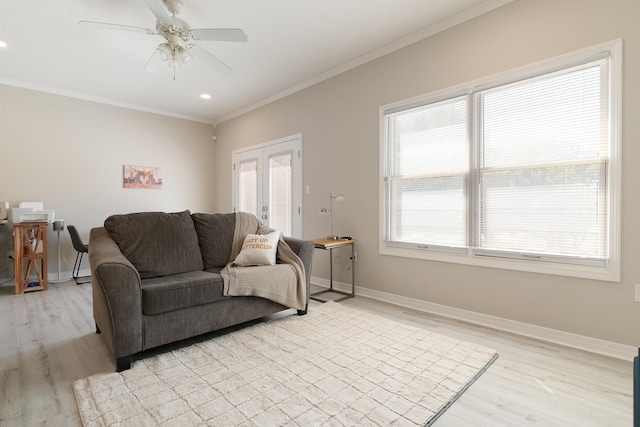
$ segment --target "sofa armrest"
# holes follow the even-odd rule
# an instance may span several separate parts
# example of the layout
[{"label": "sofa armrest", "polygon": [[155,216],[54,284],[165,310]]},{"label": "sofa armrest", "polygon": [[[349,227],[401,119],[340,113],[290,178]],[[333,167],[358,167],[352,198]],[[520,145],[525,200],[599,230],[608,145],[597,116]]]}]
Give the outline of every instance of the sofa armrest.
[{"label": "sofa armrest", "polygon": [[93,312],[96,325],[100,332],[104,334],[105,341],[110,347],[116,359],[127,356],[143,350],[142,325],[142,310],[140,276],[136,269],[122,253],[105,228],[101,227],[91,229],[89,245],[89,259],[92,273],[93,303]]},{"label": "sofa armrest", "polygon": [[310,293],[310,282],[313,257],[314,247],[315,247],[313,242],[309,240],[306,240],[290,237],[285,236],[284,239],[289,246],[297,255],[302,261],[305,268],[305,272],[307,288],[307,295],[311,294]]}]

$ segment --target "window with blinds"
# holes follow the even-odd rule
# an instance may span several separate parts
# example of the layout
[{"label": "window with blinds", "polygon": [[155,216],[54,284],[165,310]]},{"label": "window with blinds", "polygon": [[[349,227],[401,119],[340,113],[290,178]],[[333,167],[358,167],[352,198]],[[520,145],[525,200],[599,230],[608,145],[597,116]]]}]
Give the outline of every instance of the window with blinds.
[{"label": "window with blinds", "polygon": [[478,155],[474,184],[476,209],[473,245],[477,254],[525,257],[552,257],[563,262],[570,258],[580,262],[604,262],[608,254],[608,197],[607,172],[609,152],[608,63],[607,59],[478,92],[473,95],[476,118],[476,142]]},{"label": "window with blinds", "polygon": [[619,200],[619,182],[612,186],[611,177],[619,175],[619,161],[612,162],[611,154],[618,151],[612,126],[611,54],[601,51],[578,61],[573,56],[567,65],[550,67],[499,79],[464,90],[456,89],[448,96],[440,92],[437,96],[381,109],[383,154],[381,247],[395,249],[394,255],[403,255],[396,249],[444,253],[480,260],[516,260],[521,263],[558,264],[593,267],[606,267],[611,258],[612,236],[618,225],[612,226],[612,200]]},{"label": "window with blinds", "polygon": [[387,147],[387,172],[385,176],[385,190],[387,225],[387,240],[442,248],[466,247],[467,243],[467,189],[469,175],[467,101],[466,96],[446,100],[387,114],[387,138],[391,143]]}]

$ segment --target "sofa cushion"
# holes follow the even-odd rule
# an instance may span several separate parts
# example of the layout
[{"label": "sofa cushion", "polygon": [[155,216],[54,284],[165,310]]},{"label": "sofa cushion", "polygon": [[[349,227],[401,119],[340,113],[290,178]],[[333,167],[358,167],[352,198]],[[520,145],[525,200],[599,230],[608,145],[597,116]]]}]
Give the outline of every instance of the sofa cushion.
[{"label": "sofa cushion", "polygon": [[202,258],[198,242],[198,237],[189,211],[175,213],[153,212],[136,213],[110,216],[105,220],[104,225],[124,255],[134,266],[138,271],[141,278],[149,278],[199,270],[203,270]]},{"label": "sofa cushion", "polygon": [[236,219],[234,213],[219,213],[215,214],[199,213],[193,213],[192,218],[197,234],[203,261],[204,269],[217,268],[223,267],[229,263],[233,240]]},{"label": "sofa cushion", "polygon": [[143,314],[148,315],[158,314],[205,304],[228,298],[223,295],[223,278],[218,274],[202,271],[193,271],[191,272],[146,279],[141,281],[142,295],[142,308]]}]

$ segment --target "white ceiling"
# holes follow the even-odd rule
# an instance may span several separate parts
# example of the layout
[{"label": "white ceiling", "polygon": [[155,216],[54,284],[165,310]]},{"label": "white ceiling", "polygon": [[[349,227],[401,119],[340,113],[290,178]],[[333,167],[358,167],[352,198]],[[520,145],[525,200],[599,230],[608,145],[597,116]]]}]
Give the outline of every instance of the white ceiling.
[{"label": "white ceiling", "polygon": [[[174,77],[172,68],[166,67],[155,73],[144,72],[144,66],[155,49],[163,40],[162,36],[82,27],[76,23],[81,20],[98,21],[155,29],[155,18],[142,0],[13,0],[2,2],[0,14],[0,39],[9,45],[0,49],[0,84],[18,86],[214,124],[327,78],[507,3],[512,0],[183,0],[184,6],[178,17],[189,23],[192,28],[242,28],[248,37],[248,43],[196,42],[235,70],[231,75],[220,75],[197,59],[190,65],[177,70]],[[205,101],[198,96],[202,93],[211,93],[212,99]]]}]

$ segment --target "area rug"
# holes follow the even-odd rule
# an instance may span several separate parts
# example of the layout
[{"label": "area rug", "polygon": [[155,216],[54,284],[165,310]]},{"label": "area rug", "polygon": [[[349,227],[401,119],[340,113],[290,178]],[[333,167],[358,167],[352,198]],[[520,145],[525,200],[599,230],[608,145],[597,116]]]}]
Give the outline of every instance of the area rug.
[{"label": "area rug", "polygon": [[479,345],[461,341],[333,302],[311,308],[306,316],[294,315],[262,323],[182,348],[133,362],[132,369],[123,372],[96,375],[73,383],[83,426],[326,426],[411,426],[430,425],[482,374],[497,357],[494,351]]}]

